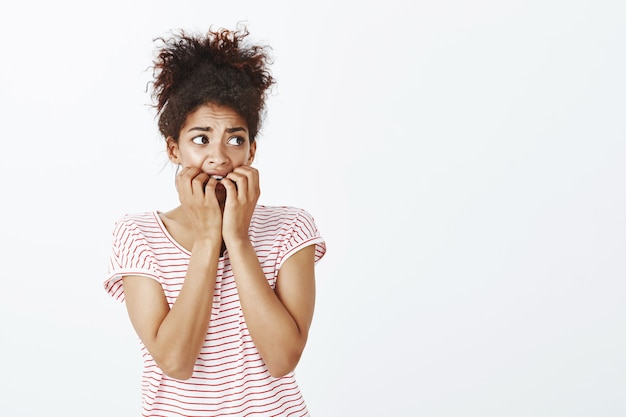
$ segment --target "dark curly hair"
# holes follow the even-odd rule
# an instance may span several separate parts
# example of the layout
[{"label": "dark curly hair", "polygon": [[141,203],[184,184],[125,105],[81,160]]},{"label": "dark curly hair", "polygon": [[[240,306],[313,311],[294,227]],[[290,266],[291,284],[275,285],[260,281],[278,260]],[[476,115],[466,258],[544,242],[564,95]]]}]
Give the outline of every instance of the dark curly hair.
[{"label": "dark curly hair", "polygon": [[174,34],[168,39],[160,37],[153,40],[162,44],[157,48],[158,54],[153,63],[152,97],[156,103],[153,107],[157,110],[159,132],[166,138],[170,137],[177,142],[180,131],[188,115],[202,105],[210,103],[230,107],[247,121],[250,141],[254,141],[260,129],[265,109],[265,102],[268,90],[276,82],[267,68],[271,62],[268,46],[252,45],[243,42],[250,32],[242,25],[233,31],[225,29],[215,30],[209,29],[206,35],[193,35],[181,30]]}]

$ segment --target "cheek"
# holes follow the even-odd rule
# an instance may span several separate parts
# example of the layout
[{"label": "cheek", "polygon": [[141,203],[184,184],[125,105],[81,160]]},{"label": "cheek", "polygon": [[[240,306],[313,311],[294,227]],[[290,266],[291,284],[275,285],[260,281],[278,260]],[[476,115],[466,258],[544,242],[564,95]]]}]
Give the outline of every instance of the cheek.
[{"label": "cheek", "polygon": [[236,155],[232,155],[230,159],[234,167],[245,165],[250,165],[250,154],[249,150],[244,152],[240,152]]},{"label": "cheek", "polygon": [[193,167],[197,167],[197,168],[201,167],[202,164],[204,160],[200,155],[191,153],[185,153],[181,154],[181,164],[185,166]]}]

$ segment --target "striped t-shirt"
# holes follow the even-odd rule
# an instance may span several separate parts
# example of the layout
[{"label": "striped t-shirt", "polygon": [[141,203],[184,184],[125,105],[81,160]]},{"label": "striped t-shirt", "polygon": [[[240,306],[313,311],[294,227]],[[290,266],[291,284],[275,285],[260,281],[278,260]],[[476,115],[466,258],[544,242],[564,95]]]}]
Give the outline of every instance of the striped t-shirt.
[{"label": "striped t-shirt", "polygon": [[[187,380],[177,380],[169,377],[162,372],[143,344],[139,341],[144,363],[141,386],[143,416],[308,416],[307,408],[292,371],[279,379],[271,376],[249,334],[240,304],[235,282],[227,251],[219,258],[211,318],[205,342],[196,361],[192,377]],[[104,287],[111,296],[120,301],[124,300],[122,277],[128,275],[141,275],[155,280],[161,284],[170,307],[175,302],[183,284],[191,253],[178,244],[167,231],[157,211],[123,216],[115,225],[113,233],[113,246]],[[316,263],[325,255],[326,247],[311,215],[304,210],[291,207],[257,205],[249,229],[249,235],[269,284],[274,289],[281,265],[290,255],[309,245],[316,245],[315,256]]]}]

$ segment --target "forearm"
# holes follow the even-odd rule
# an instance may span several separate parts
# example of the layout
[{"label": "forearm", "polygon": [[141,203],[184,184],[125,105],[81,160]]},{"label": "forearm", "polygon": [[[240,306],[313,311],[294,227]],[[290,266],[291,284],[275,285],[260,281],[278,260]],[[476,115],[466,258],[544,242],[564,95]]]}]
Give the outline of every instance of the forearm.
[{"label": "forearm", "polygon": [[159,327],[155,339],[154,348],[159,354],[158,364],[166,374],[181,379],[185,379],[191,376],[195,362],[206,338],[212,308],[219,251],[219,245],[212,244],[207,242],[199,242],[194,244],[185,279],[178,297]]},{"label": "forearm", "polygon": [[253,247],[249,241],[238,241],[227,245],[243,313],[249,331],[252,339],[269,369],[271,374],[275,376],[281,376],[293,370],[300,359],[307,337],[308,329],[299,329],[297,323],[269,285],[261,267]]}]

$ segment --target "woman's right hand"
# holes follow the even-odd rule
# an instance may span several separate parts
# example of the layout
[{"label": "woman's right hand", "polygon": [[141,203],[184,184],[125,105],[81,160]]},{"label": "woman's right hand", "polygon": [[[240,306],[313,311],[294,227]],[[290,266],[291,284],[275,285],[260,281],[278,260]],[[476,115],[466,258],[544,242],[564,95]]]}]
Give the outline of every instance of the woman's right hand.
[{"label": "woman's right hand", "polygon": [[215,187],[219,182],[198,168],[189,167],[185,167],[176,175],[176,187],[182,207],[188,218],[196,234],[196,239],[208,239],[214,241],[221,242],[222,238],[222,213],[215,192]]}]

